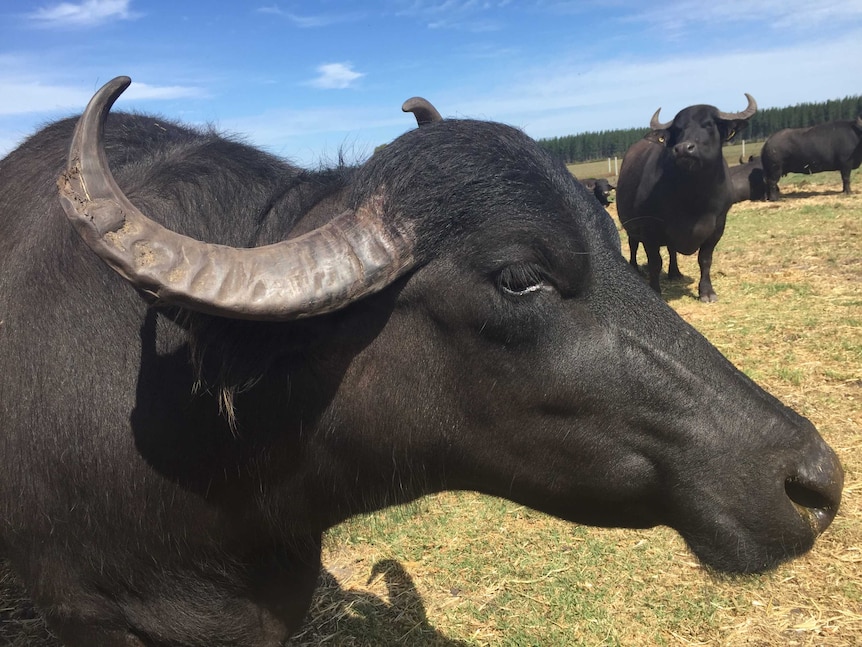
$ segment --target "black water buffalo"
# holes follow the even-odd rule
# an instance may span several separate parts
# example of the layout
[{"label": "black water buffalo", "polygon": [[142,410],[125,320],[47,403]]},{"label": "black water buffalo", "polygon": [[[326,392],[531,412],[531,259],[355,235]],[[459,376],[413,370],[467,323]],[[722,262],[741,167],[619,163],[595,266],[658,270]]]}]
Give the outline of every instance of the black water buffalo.
[{"label": "black water buffalo", "polygon": [[615,188],[606,178],[588,178],[580,180],[581,184],[590,192],[594,195],[601,205],[605,207],[609,206],[611,202],[610,197],[611,193]]},{"label": "black water buffalo", "polygon": [[691,254],[697,251],[701,274],[698,291],[701,302],[717,301],[710,276],[713,252],[724,231],[727,213],[732,203],[732,191],[727,164],[722,155],[722,145],[747,125],[747,121],[756,111],[756,102],[747,93],[748,107],[741,113],[724,113],[709,105],[695,105],[682,110],[668,123],[658,122],[659,108],[650,121],[651,130],[643,139],[631,146],[624,156],[617,185],[617,207],[620,220],[629,237],[630,263],[637,269],[637,247],[642,242],[647,255],[650,286],[660,294],[659,280],[662,264],[660,247],[667,246],[669,254],[668,278],[681,278],[676,253]]},{"label": "black water buffalo", "polygon": [[826,171],[840,171],[844,193],[851,193],[850,178],[851,171],[862,165],[862,115],[854,120],[838,120],[799,129],[783,129],[769,136],[763,146],[761,153],[766,182],[766,196],[768,200],[776,200],[781,196],[778,184],[780,178],[788,173],[814,173]]},{"label": "black water buffalo", "polygon": [[732,198],[733,203],[745,201],[759,201],[765,199],[765,184],[762,163],[759,156],[751,156],[747,162],[741,160],[739,165],[729,166],[729,176],[731,184]]},{"label": "black water buffalo", "polygon": [[497,123],[439,119],[422,99],[405,104],[423,125],[402,135],[362,165],[307,173],[246,145],[151,117],[107,112],[130,80],[120,77],[99,91],[79,121],[56,122],[31,138],[0,164],[0,547],[59,636],[70,646],[275,646],[300,625],[318,578],[322,532],[352,515],[448,489],[469,489],[511,499],[575,522],[624,527],[673,526],[705,564],[732,572],[760,571],[808,550],[837,513],[843,478],[839,461],[811,424],[754,385],[647,288],[619,255],[619,236],[606,214],[565,168],[520,131]]}]

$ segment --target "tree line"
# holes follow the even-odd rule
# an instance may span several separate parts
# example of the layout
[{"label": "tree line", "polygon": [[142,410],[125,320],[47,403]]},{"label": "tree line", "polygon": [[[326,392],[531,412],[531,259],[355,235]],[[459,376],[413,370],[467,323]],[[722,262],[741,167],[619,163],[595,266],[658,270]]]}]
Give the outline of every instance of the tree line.
[{"label": "tree line", "polygon": [[[853,119],[862,114],[862,94],[818,103],[804,103],[781,108],[770,108],[759,110],[749,121],[749,126],[736,138],[743,138],[748,141],[763,141],[771,134],[783,128],[802,128],[829,121],[845,119]],[[590,132],[538,140],[538,144],[567,163],[574,163],[622,156],[629,147],[648,132],[648,128],[632,128],[626,129]]]}]

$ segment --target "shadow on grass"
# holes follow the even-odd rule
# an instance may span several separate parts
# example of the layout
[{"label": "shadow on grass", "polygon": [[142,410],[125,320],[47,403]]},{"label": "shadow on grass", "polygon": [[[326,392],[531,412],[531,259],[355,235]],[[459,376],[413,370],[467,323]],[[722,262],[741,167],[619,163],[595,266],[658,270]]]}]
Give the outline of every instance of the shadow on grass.
[{"label": "shadow on grass", "polygon": [[782,189],[778,199],[773,202],[791,201],[798,199],[817,197],[825,197],[832,196],[836,197],[845,195],[842,189],[833,190],[827,189],[813,190],[809,189],[801,190],[790,187]]},{"label": "shadow on grass", "polygon": [[[662,272],[660,278],[661,296],[668,303],[682,299],[700,300],[697,291],[696,280],[689,276],[684,276],[674,279],[668,279],[666,272]],[[638,272],[646,283],[648,274],[646,265],[642,265],[638,267]]]},{"label": "shadow on grass", "polygon": [[[374,565],[369,582],[381,576],[386,586],[388,601],[370,593],[344,590],[330,572],[322,571],[317,591],[303,627],[284,647],[307,647],[325,644],[334,647],[466,647],[467,643],[447,638],[429,625],[422,600],[415,587],[412,579],[399,562],[392,560],[383,560]],[[41,616],[32,605],[16,577],[8,568],[5,562],[0,561],[0,647],[61,647],[60,643],[47,628]]]},{"label": "shadow on grass", "polygon": [[330,572],[323,569],[313,602],[303,627],[297,635],[286,643],[284,647],[307,647],[323,644],[339,647],[394,647],[398,646],[425,647],[466,647],[467,643],[447,638],[429,624],[423,602],[410,576],[397,560],[382,560],[374,565],[368,583],[382,576],[387,590],[387,600],[370,593],[344,589]]},{"label": "shadow on grass", "polygon": [[683,299],[699,300],[699,296],[697,292],[697,282],[694,278],[687,276],[669,280],[666,275],[662,275],[661,280],[662,296],[667,303]]}]

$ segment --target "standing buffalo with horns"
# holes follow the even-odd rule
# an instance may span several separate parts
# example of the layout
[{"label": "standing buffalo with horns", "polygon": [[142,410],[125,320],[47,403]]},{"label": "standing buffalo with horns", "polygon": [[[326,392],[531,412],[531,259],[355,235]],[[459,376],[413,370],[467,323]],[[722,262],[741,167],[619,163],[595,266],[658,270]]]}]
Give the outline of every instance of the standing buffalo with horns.
[{"label": "standing buffalo with horns", "polygon": [[722,153],[722,145],[744,127],[757,110],[755,100],[747,93],[748,107],[740,113],[725,113],[710,105],[694,105],[681,110],[671,122],[661,123],[658,119],[660,108],[651,118],[649,134],[629,148],[624,157],[617,185],[617,207],[620,220],[628,235],[630,250],[630,263],[637,269],[637,247],[643,243],[647,256],[650,287],[660,294],[659,278],[662,266],[660,247],[667,247],[669,255],[668,279],[681,278],[676,253],[691,254],[697,252],[701,275],[698,290],[700,301],[713,302],[718,299],[710,277],[713,252],[724,231],[727,213],[733,202],[733,192],[727,164]]},{"label": "standing buffalo with horns", "polygon": [[407,103],[421,125],[383,148],[361,167],[307,172],[245,145],[142,115],[107,113],[130,80],[118,77],[98,92],[81,118],[49,125],[0,162],[0,556],[15,570],[58,637],[72,647],[275,647],[300,626],[318,579],[322,533],[351,516],[446,489],[469,489],[511,499],[572,521],[607,526],[672,525],[705,563],[725,571],[758,572],[807,551],[837,513],[843,476],[837,458],[810,423],[755,386],[648,289],[619,256],[619,237],[603,209],[569,173],[520,131],[496,123],[443,119],[422,99]]}]

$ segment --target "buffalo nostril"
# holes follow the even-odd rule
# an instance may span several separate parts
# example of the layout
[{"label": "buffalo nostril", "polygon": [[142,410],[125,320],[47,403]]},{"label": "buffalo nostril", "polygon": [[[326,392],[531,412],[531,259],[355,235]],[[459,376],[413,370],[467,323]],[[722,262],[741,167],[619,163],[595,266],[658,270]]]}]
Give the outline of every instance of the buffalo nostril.
[{"label": "buffalo nostril", "polygon": [[788,479],[785,484],[785,489],[789,498],[797,504],[807,508],[827,508],[831,507],[831,503],[825,495],[815,490],[804,485],[797,480],[793,479]]},{"label": "buffalo nostril", "polygon": [[831,523],[837,511],[838,502],[828,495],[812,487],[801,482],[797,479],[792,478],[785,481],[785,490],[787,495],[797,508],[800,513],[816,533],[822,533]]},{"label": "buffalo nostril", "polygon": [[696,144],[693,142],[683,142],[676,145],[673,150],[676,156],[690,156],[694,154],[696,150]]}]

